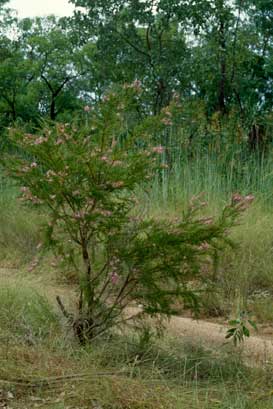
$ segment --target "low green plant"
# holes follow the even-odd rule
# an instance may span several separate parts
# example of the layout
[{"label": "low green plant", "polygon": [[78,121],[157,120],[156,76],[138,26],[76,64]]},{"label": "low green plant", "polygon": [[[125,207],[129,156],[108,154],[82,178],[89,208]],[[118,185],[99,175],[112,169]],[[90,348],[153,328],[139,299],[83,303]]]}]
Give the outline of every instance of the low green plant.
[{"label": "low green plant", "polygon": [[229,325],[232,327],[228,329],[226,336],[226,339],[232,338],[233,341],[235,346],[244,341],[244,339],[249,337],[250,335],[250,329],[251,327],[257,331],[257,327],[255,322],[249,318],[249,314],[245,311],[241,311],[237,319],[229,321]]},{"label": "low green plant", "polygon": [[[38,135],[26,134],[19,130],[12,130],[10,137],[14,152],[7,154],[4,164],[9,175],[18,181],[21,187],[22,199],[48,213],[48,223],[45,227],[47,246],[54,248],[63,263],[67,263],[74,268],[78,278],[78,296],[77,313],[67,311],[61,299],[57,298],[61,310],[73,326],[75,332],[81,343],[94,338],[113,327],[132,319],[140,318],[147,314],[159,317],[177,313],[177,305],[197,310],[198,304],[198,282],[205,280],[201,267],[215,257],[229,241],[228,232],[236,223],[239,215],[253,199],[252,195],[245,197],[235,194],[230,205],[226,205],[217,218],[200,217],[199,211],[206,205],[201,197],[194,197],[188,207],[176,220],[146,219],[132,212],[136,204],[136,190],[146,183],[147,189],[158,168],[166,167],[159,158],[163,153],[165,147],[150,145],[151,135],[162,129],[172,113],[172,105],[158,116],[139,122],[133,115],[138,99],[139,87],[125,85],[119,93],[111,93],[91,111],[88,121],[84,124],[58,124],[53,127],[45,127]],[[131,313],[127,308],[133,302],[143,305],[138,311]]]}]

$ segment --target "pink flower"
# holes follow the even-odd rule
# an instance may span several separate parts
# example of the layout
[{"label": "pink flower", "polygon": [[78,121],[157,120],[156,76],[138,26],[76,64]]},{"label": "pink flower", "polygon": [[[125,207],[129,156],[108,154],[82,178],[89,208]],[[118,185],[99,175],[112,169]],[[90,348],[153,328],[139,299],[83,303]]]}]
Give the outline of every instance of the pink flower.
[{"label": "pink flower", "polygon": [[112,215],[112,212],[108,210],[101,210],[101,214],[104,216],[108,216],[108,217]]},{"label": "pink flower", "polygon": [[110,277],[112,284],[116,285],[118,283],[119,279],[119,276],[115,271],[111,273],[110,276]]},{"label": "pink flower", "polygon": [[170,112],[169,107],[167,107],[165,108],[161,111],[165,113],[164,114],[170,117],[172,117],[172,113]]},{"label": "pink flower", "polygon": [[140,80],[137,79],[135,80],[131,83],[125,83],[123,87],[125,89],[135,89],[137,91],[141,91],[141,87],[142,85]]},{"label": "pink flower", "polygon": [[78,220],[82,219],[86,216],[86,212],[82,210],[83,211],[76,212],[73,214],[74,218]]},{"label": "pink flower", "polygon": [[254,201],[255,197],[254,195],[250,194],[246,196],[244,197],[246,198],[244,198],[246,202],[250,204],[251,203]]},{"label": "pink flower", "polygon": [[56,145],[60,145],[64,143],[64,140],[60,138],[58,138],[55,144]]},{"label": "pink flower", "polygon": [[154,153],[161,154],[164,152],[165,148],[163,146],[159,145],[160,146],[156,146],[152,148],[152,152]]},{"label": "pink flower", "polygon": [[115,181],[117,182],[113,182],[112,185],[113,188],[119,188],[124,186],[124,182],[122,181]]},{"label": "pink flower", "polygon": [[234,193],[232,196],[232,202],[234,203],[238,203],[243,201],[243,196],[238,193]]},{"label": "pink flower", "polygon": [[171,126],[173,124],[170,118],[162,118],[161,121],[164,125]]},{"label": "pink flower", "polygon": [[50,170],[49,169],[46,173],[46,177],[51,181],[52,181],[52,176],[56,176],[56,173],[54,171]]},{"label": "pink flower", "polygon": [[102,156],[101,159],[102,161],[107,162],[108,161],[108,157],[106,156]]},{"label": "pink flower", "polygon": [[91,111],[91,107],[87,105],[85,106],[84,106],[83,110],[84,108],[84,112],[88,112],[87,113]]},{"label": "pink flower", "polygon": [[37,168],[37,166],[38,166],[36,162],[32,162],[34,163],[31,163],[30,167],[33,168]]},{"label": "pink flower", "polygon": [[39,145],[48,141],[48,138],[47,137],[43,137],[41,136],[34,140],[33,144],[35,145]]},{"label": "pink flower", "polygon": [[93,213],[104,216],[109,217],[113,214],[112,213],[110,210],[104,209],[98,209]]},{"label": "pink flower", "polygon": [[199,221],[200,222],[205,225],[211,225],[213,222],[213,218],[211,217],[202,217],[204,218],[200,218]]},{"label": "pink flower", "polygon": [[142,85],[140,80],[136,79],[132,84],[132,86],[136,91],[140,91],[141,89],[141,87]]},{"label": "pink flower", "polygon": [[208,243],[206,242],[202,243],[199,247],[199,250],[208,250],[210,247]]},{"label": "pink flower", "polygon": [[28,139],[29,140],[33,139],[34,135],[29,133],[28,133],[24,135],[26,140]]}]

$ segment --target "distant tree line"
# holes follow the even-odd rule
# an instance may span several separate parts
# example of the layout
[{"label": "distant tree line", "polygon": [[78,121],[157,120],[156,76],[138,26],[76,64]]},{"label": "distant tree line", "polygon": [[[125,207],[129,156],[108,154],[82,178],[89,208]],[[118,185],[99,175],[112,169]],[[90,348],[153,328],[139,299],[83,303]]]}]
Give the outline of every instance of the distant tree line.
[{"label": "distant tree line", "polygon": [[127,0],[69,0],[77,7],[74,16],[69,18],[50,17],[18,20],[6,0],[0,0],[0,125],[2,132],[16,122],[28,128],[37,127],[43,119],[66,122],[83,112],[83,107],[92,105],[103,98],[109,90],[126,83],[139,82],[143,90],[137,114],[143,118],[156,115],[175,99],[180,104],[180,113],[176,121],[170,123],[176,130],[176,142],[189,146],[198,143],[205,147],[211,144],[243,144],[250,150],[268,150],[272,141],[273,129],[273,0]]}]

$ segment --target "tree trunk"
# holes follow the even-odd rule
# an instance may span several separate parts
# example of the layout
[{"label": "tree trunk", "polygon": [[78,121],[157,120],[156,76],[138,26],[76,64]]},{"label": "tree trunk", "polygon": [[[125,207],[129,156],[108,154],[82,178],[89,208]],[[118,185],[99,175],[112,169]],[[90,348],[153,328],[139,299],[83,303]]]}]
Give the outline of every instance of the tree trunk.
[{"label": "tree trunk", "polygon": [[55,98],[53,95],[51,99],[50,110],[50,118],[52,121],[56,121],[55,120],[57,116],[56,109],[56,103]]},{"label": "tree trunk", "polygon": [[226,113],[226,94],[225,96],[226,90],[226,49],[225,32],[225,28],[224,24],[223,17],[221,17],[220,26],[220,33],[219,31],[220,37],[219,45],[220,47],[220,79],[219,83],[218,100],[218,108],[221,113],[224,114]]}]

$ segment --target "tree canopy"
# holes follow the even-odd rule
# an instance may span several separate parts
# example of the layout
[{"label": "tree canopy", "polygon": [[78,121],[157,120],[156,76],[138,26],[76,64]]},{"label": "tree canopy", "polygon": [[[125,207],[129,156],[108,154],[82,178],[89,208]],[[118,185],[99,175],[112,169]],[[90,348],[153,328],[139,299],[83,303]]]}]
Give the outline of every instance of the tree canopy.
[{"label": "tree canopy", "polygon": [[76,6],[74,16],[69,18],[50,17],[18,20],[8,6],[8,1],[1,0],[0,51],[1,56],[0,69],[0,123],[3,128],[18,120],[29,126],[37,125],[41,119],[65,120],[74,116],[85,106],[101,99],[113,87],[139,80],[143,88],[141,108],[138,113],[141,117],[157,115],[175,98],[183,108],[179,126],[187,130],[188,138],[197,138],[196,132],[203,132],[207,140],[214,139],[210,129],[216,129],[215,120],[222,129],[228,121],[237,139],[248,144],[251,149],[268,146],[272,125],[273,37],[273,2],[269,0],[197,0],[152,0],[148,1],[134,0],[69,0]]}]

